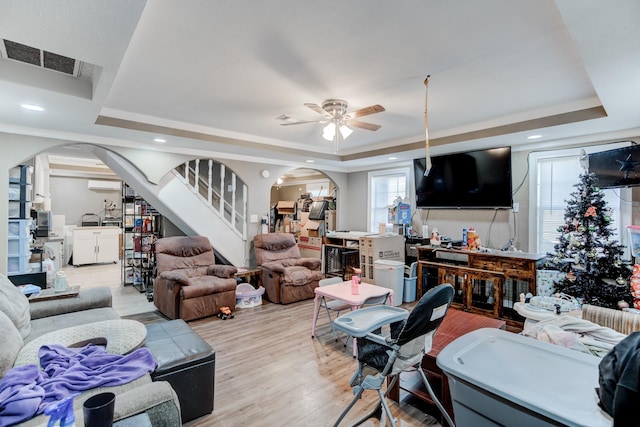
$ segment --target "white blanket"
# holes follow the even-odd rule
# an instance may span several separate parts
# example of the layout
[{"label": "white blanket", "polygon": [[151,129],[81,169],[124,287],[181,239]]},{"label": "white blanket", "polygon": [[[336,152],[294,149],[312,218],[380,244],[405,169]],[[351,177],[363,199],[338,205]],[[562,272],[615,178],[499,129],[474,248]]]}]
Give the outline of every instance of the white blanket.
[{"label": "white blanket", "polygon": [[589,321],[566,315],[538,322],[528,326],[523,330],[522,334],[528,336],[544,341],[600,357],[604,357],[615,345],[628,335],[619,333],[610,328],[604,327]]}]

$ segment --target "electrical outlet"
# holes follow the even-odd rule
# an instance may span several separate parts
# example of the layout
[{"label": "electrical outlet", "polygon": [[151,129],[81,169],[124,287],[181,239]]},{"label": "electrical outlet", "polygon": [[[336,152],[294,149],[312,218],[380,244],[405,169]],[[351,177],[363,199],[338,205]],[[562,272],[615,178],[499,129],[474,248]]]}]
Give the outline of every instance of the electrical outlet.
[{"label": "electrical outlet", "polygon": [[519,203],[517,202],[513,202],[513,206],[512,208],[514,213],[518,213],[519,211]]},{"label": "electrical outlet", "polygon": [[256,214],[252,214],[250,217],[250,222],[253,223],[257,223],[258,221],[258,216]]}]

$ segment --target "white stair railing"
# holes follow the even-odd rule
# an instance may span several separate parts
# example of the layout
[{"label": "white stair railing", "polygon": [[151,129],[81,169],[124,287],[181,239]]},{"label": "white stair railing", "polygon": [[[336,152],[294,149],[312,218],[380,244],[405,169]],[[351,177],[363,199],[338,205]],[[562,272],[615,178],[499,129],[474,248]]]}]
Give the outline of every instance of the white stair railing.
[{"label": "white stair railing", "polygon": [[[197,159],[186,162],[174,169],[174,174],[217,216],[239,235],[243,240],[247,241],[247,226],[246,222],[247,208],[247,187],[237,175],[222,164],[210,159]],[[217,178],[215,169],[220,169]],[[219,178],[215,186],[213,182]],[[229,184],[225,185],[228,178]]]}]

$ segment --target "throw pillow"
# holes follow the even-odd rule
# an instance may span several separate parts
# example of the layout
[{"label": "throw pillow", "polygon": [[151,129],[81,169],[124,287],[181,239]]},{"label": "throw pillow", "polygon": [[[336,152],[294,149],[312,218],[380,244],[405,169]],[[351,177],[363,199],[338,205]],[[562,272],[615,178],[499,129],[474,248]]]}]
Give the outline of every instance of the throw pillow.
[{"label": "throw pillow", "polygon": [[0,378],[4,377],[7,371],[12,368],[16,358],[23,346],[23,340],[17,329],[9,318],[2,312],[0,312],[0,329],[2,332],[3,338],[3,342],[0,348]]},{"label": "throw pillow", "polygon": [[28,298],[5,276],[0,273],[0,311],[4,313],[11,321],[20,334],[22,338],[26,338],[31,332],[31,323]]}]

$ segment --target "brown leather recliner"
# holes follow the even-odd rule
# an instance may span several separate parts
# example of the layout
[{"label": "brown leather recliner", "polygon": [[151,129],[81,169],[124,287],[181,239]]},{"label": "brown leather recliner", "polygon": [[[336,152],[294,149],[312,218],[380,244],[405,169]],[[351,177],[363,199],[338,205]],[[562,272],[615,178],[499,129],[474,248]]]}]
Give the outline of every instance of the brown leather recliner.
[{"label": "brown leather recliner", "polygon": [[186,321],[215,315],[220,312],[220,307],[227,306],[234,311],[236,300],[236,289],[237,283],[234,275],[237,271],[236,267],[229,265],[216,265],[214,252],[209,239],[203,236],[176,236],[157,239],[155,247],[157,275],[154,281],[154,303],[158,310],[171,319],[182,319]]},{"label": "brown leather recliner", "polygon": [[315,297],[314,291],[323,275],[321,269],[321,260],[316,258],[301,258],[300,252],[293,235],[286,233],[259,234],[254,237],[254,247],[256,262],[261,271],[262,284],[265,289],[267,299],[272,302],[286,304]]}]

